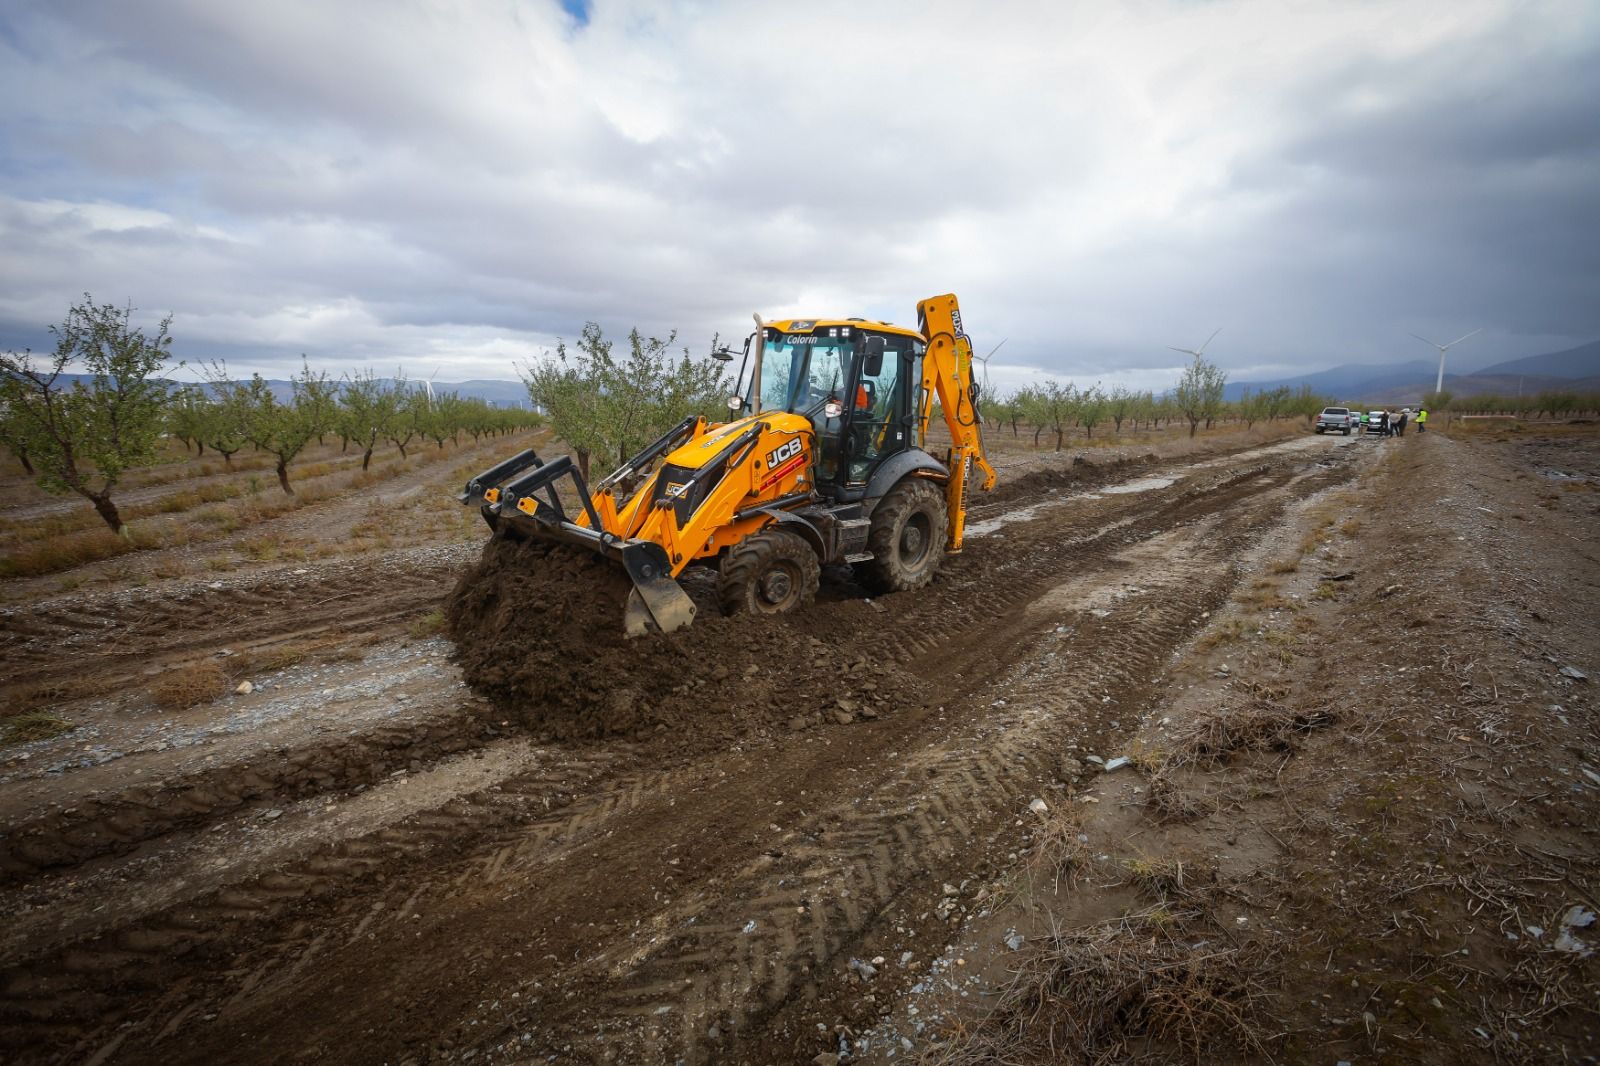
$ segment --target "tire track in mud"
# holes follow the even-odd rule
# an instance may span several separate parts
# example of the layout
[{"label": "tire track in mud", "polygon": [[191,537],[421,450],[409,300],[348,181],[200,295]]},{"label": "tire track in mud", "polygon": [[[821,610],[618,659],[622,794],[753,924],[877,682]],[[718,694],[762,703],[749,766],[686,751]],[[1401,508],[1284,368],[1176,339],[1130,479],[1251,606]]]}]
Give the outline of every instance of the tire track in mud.
[{"label": "tire track in mud", "polygon": [[[835,803],[812,820],[814,831],[785,848],[782,863],[754,862],[718,886],[721,899],[739,901],[710,915],[684,908],[673,923],[677,929],[640,960],[584,975],[603,991],[551,1028],[551,1018],[540,1018],[537,1031],[551,1035],[521,1050],[551,1053],[589,1034],[620,1061],[703,1061],[729,1051],[706,1038],[712,1026],[730,1036],[762,1023],[840,956],[889,905],[931,911],[941,894],[939,877],[928,877],[929,856],[951,859],[998,823],[1008,822],[1055,770],[1062,745],[1086,717],[1085,710],[1127,714],[1146,698],[1169,653],[1207,612],[1225,600],[1235,580],[1227,561],[1233,551],[1277,514],[1274,509],[1241,523],[1184,565],[1129,597],[1105,621],[1074,610],[1071,629],[1050,650],[1072,669],[1023,675],[1006,692],[1018,710],[991,717],[977,736],[966,734],[911,755],[906,767],[870,791]],[[1111,704],[1101,704],[1098,693],[1115,692]]]},{"label": "tire track in mud", "polygon": [[164,656],[198,658],[220,647],[303,638],[323,632],[358,629],[414,612],[441,599],[461,566],[472,557],[470,547],[455,551],[430,549],[423,553],[396,553],[375,566],[330,565],[299,575],[283,570],[268,572],[251,581],[192,586],[174,593],[124,594],[81,601],[58,599],[35,606],[0,609],[0,671],[7,687],[57,679],[69,659],[76,678],[121,669],[133,676]]},{"label": "tire track in mud", "polygon": [[[643,770],[646,757],[603,750],[556,757],[551,766],[361,838],[347,840],[308,860],[0,973],[0,1046],[28,1059],[77,1060],[108,1051],[131,1059],[175,1057],[185,1035],[208,1016],[242,1022],[307,993],[319,962],[361,939],[394,929],[420,906],[449,908],[459,894],[518,890],[529,908],[560,897],[558,876],[543,886],[534,879],[541,868],[576,854],[640,808],[695,789],[697,767]],[[678,1048],[694,1055],[708,1016],[758,1020],[776,1009],[907,887],[923,856],[955,853],[984,823],[1011,809],[1017,791],[1049,767],[1032,734],[997,728],[982,743],[965,742],[916,757],[924,775],[932,766],[941,785],[924,795],[911,775],[869,793],[872,805],[845,803],[776,861],[759,857],[698,887],[681,906],[715,912],[703,893],[751,901],[765,915],[752,939],[735,913],[679,933],[616,972],[561,965],[560,973],[588,980],[623,1032],[642,1049]],[[931,676],[957,677],[1035,625],[1018,619],[1019,608],[1071,575],[1108,562],[1124,547],[1230,507],[1257,492],[1295,479],[1291,463],[1255,465],[1175,492],[1126,499],[1076,523],[1054,523],[1045,535],[1017,536],[973,551],[932,590],[889,615],[896,630],[883,657],[923,665]],[[1125,635],[1106,625],[1086,627],[1085,651],[1124,673],[1130,693],[1202,609],[1186,585],[1186,601],[1150,596],[1147,614],[1119,620]],[[680,992],[668,1026],[624,1021],[674,987]],[[877,747],[900,748],[927,724],[922,715],[884,723]],[[880,616],[864,610],[837,637],[841,647],[884,634]],[[627,856],[590,849],[587,855],[621,865],[614,877],[633,877]],[[1269,506],[1232,524],[1253,532],[1277,512]],[[1212,567],[1207,586],[1227,591],[1226,565]]]}]

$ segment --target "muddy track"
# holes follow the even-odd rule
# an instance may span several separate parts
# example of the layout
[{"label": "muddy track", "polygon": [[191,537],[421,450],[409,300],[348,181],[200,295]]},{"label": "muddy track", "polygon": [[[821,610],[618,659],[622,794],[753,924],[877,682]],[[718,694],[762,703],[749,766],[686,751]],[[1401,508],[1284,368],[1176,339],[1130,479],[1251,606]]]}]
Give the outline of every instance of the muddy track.
[{"label": "muddy track", "polygon": [[176,592],[106,596],[79,601],[64,596],[33,607],[0,609],[0,671],[9,687],[52,681],[60,676],[64,662],[71,660],[73,678],[92,677],[108,685],[151,672],[153,666],[203,657],[221,648],[269,647],[277,643],[368,628],[435,606],[471,549],[394,552],[378,565],[341,563],[306,566],[300,574],[286,568],[243,579],[193,585]]},{"label": "muddy track", "polygon": [[[938,902],[928,865],[973,865],[1028,791],[1053,777],[1065,737],[1091,738],[1108,715],[1131,713],[1145,696],[1173,647],[1232,586],[1231,558],[1272,523],[1286,501],[1346,476],[1285,458],[1222,470],[1202,483],[1107,500],[1007,528],[1005,536],[974,542],[934,587],[884,613],[856,601],[818,607],[831,646],[902,663],[938,694],[926,706],[888,719],[665,759],[645,746],[554,751],[538,769],[250,881],[10,965],[0,976],[0,1049],[27,1061],[276,1061],[296,1056],[344,1061],[420,1060],[466,1046],[561,1054],[570,1039],[598,1040],[580,1058],[610,1050],[633,1062],[709,1055],[708,1026],[766,1057],[788,1057],[796,1004],[827,995],[829,969],[888,910],[918,914]],[[1074,588],[1130,587],[1104,618],[1070,605],[1039,609],[1043,595]],[[1149,544],[1180,563],[1144,570],[1136,553]],[[383,987],[357,998],[378,973]]]}]

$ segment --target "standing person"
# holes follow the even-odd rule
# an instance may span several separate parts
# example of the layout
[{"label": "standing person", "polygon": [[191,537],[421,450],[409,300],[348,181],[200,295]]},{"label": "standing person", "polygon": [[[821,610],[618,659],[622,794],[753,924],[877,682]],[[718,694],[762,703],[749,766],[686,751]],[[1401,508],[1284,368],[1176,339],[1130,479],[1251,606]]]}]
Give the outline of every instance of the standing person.
[{"label": "standing person", "polygon": [[1416,418],[1418,434],[1426,433],[1427,410],[1423,407],[1419,407]]},{"label": "standing person", "polygon": [[1400,413],[1397,426],[1397,435],[1403,437],[1409,418],[1410,412],[1409,408],[1404,408]]}]

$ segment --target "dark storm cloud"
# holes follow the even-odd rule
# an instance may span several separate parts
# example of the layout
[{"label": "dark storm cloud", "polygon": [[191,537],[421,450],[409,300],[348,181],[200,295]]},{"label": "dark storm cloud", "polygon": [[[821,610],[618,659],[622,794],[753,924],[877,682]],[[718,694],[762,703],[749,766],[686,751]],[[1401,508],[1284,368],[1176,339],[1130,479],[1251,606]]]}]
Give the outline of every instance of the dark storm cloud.
[{"label": "dark storm cloud", "polygon": [[230,5],[174,0],[147,4],[22,5],[0,20],[0,345],[38,336],[82,290],[176,313],[179,344],[284,365],[304,350],[333,367],[404,358],[491,377],[591,318],[615,329],[679,330],[697,348],[715,331],[742,333],[752,311],[866,314],[908,321],[919,295],[958,291],[983,351],[1003,338],[1012,381],[1037,371],[1161,386],[1177,364],[1166,344],[1192,346],[1223,325],[1213,353],[1237,378],[1341,362],[1415,358],[1405,333],[1487,331],[1474,344],[1480,363],[1600,337],[1595,299],[1600,70],[1596,13],[1579,3],[1527,7],[1490,3],[1288,7],[1263,3],[1065,8],[847,8],[852,32],[817,41],[814,28],[844,14],[756,5],[676,9],[622,2],[564,10],[556,2]]}]

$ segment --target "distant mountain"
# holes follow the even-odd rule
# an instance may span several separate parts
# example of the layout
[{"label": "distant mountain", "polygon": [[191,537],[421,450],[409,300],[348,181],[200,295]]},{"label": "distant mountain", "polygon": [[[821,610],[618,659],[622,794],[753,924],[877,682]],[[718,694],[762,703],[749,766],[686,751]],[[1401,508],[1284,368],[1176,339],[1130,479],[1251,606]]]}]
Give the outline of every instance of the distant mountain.
[{"label": "distant mountain", "polygon": [[1555,378],[1582,378],[1600,376],[1600,341],[1595,341],[1575,348],[1503,362],[1477,371],[1475,375],[1540,375]]},{"label": "distant mountain", "polygon": [[1225,399],[1236,400],[1247,390],[1251,392],[1267,391],[1284,385],[1294,390],[1308,384],[1317,394],[1346,399],[1353,399],[1364,394],[1365,389],[1390,387],[1416,380],[1429,374],[1433,368],[1427,361],[1418,360],[1400,364],[1375,365],[1365,364],[1349,364],[1292,378],[1267,381],[1229,382],[1225,390]]},{"label": "distant mountain", "polygon": [[[476,379],[462,382],[431,382],[434,393],[454,392],[465,398],[482,399],[498,407],[524,407],[528,405],[528,393],[522,382],[491,379]],[[275,398],[286,401],[293,396],[292,383],[284,379],[265,379]],[[88,381],[88,375],[66,374],[62,378],[67,381]],[[172,391],[196,382],[178,382],[169,380],[165,383]],[[408,379],[408,384],[415,389],[427,388],[420,379]],[[378,379],[386,385],[392,384],[393,379]]]},{"label": "distant mountain", "polygon": [[[1286,386],[1296,390],[1304,384],[1335,402],[1381,402],[1414,404],[1435,387],[1437,364],[1431,361],[1417,360],[1397,364],[1379,365],[1350,364],[1293,378],[1270,381],[1230,382],[1225,391],[1226,399],[1237,399],[1246,391],[1255,392]],[[1459,396],[1499,393],[1504,395],[1529,394],[1549,389],[1562,388],[1583,390],[1593,389],[1600,378],[1600,340],[1571,349],[1502,362],[1469,374],[1445,374],[1445,389]]]}]

